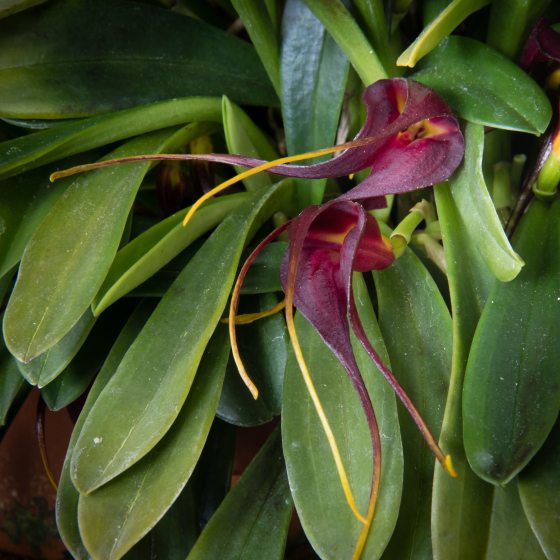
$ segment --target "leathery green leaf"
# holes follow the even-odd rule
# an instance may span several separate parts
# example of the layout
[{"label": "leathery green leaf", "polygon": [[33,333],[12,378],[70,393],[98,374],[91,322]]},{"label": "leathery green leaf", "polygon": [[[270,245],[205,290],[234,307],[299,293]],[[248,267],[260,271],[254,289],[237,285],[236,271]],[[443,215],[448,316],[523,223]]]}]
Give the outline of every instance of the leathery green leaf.
[{"label": "leathery green leaf", "polygon": [[500,52],[513,60],[519,55],[529,32],[551,2],[551,0],[494,0],[492,4],[488,27],[487,43]]},{"label": "leathery green leaf", "polygon": [[67,179],[53,189],[48,179],[48,175],[42,170],[30,173],[22,174],[17,177],[4,181],[0,185],[0,278],[18,264],[29,240],[37,227],[53,205],[65,191],[65,187],[71,182]]},{"label": "leathery green leaf", "polygon": [[4,426],[13,403],[17,398],[20,393],[24,383],[24,379],[20,373],[15,360],[9,353],[5,347],[3,340],[0,340],[0,426]]},{"label": "leathery green leaf", "polygon": [[24,10],[36,5],[41,4],[47,0],[3,0],[0,6],[0,18],[2,18]]},{"label": "leathery green leaf", "polygon": [[461,401],[465,368],[473,335],[485,302],[494,280],[476,248],[471,242],[448,185],[444,183],[435,187],[435,195],[446,260],[453,320],[453,344],[451,377],[439,443],[441,448],[452,456],[454,466],[459,475],[455,480],[441,469],[435,469],[433,482],[431,527],[434,560],[481,560],[484,556],[488,540],[489,522],[491,512],[493,489],[473,472],[468,463],[464,451]]},{"label": "leathery green leaf", "polygon": [[496,128],[540,134],[546,130],[552,114],[551,105],[542,89],[518,66],[491,48],[475,40],[458,36],[452,36],[443,40],[441,44],[424,58],[418,66],[419,71],[413,74],[412,78],[434,89],[446,99],[457,114],[470,122]]},{"label": "leathery green leaf", "polygon": [[281,241],[269,243],[257,257],[249,269],[247,276],[241,289],[241,294],[257,294],[273,292],[277,292],[282,290],[280,279],[280,269],[282,260],[287,250],[287,242]]},{"label": "leathery green leaf", "polygon": [[[179,414],[169,431],[150,453],[121,476],[89,495],[81,495],[79,499],[78,516],[80,531],[84,544],[94,560],[115,560],[120,558],[153,527],[169,508],[183,489],[195,467],[209,432],[218,402],[230,349],[227,343],[227,328],[220,327],[206,349],[191,391]],[[103,440],[98,445],[103,446]]]},{"label": "leathery green leaf", "polygon": [[305,2],[324,26],[344,52],[364,84],[368,85],[376,81],[387,77],[385,69],[371,45],[354,18],[349,11],[342,0],[330,0],[326,2],[319,0],[305,0]]},{"label": "leathery green leaf", "polygon": [[399,57],[397,61],[397,66],[403,66],[414,67],[418,61],[436,47],[441,40],[447,36],[465,19],[473,13],[490,3],[490,0],[453,0],[444,9],[429,25],[425,27],[421,33],[415,40]]},{"label": "leathery green leaf", "polygon": [[159,100],[191,95],[220,96],[224,94],[243,104],[270,105],[277,103],[277,97],[252,46],[204,22],[147,4],[110,0],[74,0],[49,3],[30,12],[25,12],[0,22],[0,116],[20,118],[71,118],[111,111]]},{"label": "leathery green leaf", "polygon": [[549,560],[560,557],[560,533],[557,529],[560,525],[560,418],[559,418],[543,447],[532,461],[519,475],[519,492],[524,511],[531,527],[545,554]]},{"label": "leathery green leaf", "polygon": [[[277,314],[246,325],[237,326],[238,347],[245,365],[259,391],[259,399],[254,399],[241,379],[235,366],[228,368],[217,413],[220,418],[230,423],[240,426],[253,426],[265,423],[280,414],[282,403],[282,388],[287,356],[287,348],[288,338],[285,322],[282,314]],[[277,294],[262,294],[256,298],[256,311],[265,311],[273,308],[279,301]]]},{"label": "leathery green leaf", "polygon": [[188,556],[188,560],[205,560],[211,558],[219,558],[225,560],[242,558],[246,560],[283,560],[289,523],[292,510],[292,502],[283,458],[280,434],[277,429],[244,472],[240,479],[224,500],[205,528]]},{"label": "leathery green leaf", "polygon": [[556,420],[560,407],[560,388],[557,365],[560,361],[560,346],[546,342],[555,331],[560,319],[560,201],[548,205],[535,199],[521,221],[514,237],[514,247],[526,261],[526,265],[516,279],[507,283],[496,283],[488,298],[474,337],[468,361],[463,393],[464,442],[468,459],[474,471],[481,477],[493,483],[504,484],[515,476],[534,456],[546,439]]},{"label": "leathery green leaf", "polygon": [[79,351],[95,323],[95,319],[88,309],[73,327],[59,342],[31,361],[27,363],[18,362],[19,369],[24,378],[32,385],[37,385],[41,388],[54,380],[67,366]]},{"label": "leathery green leaf", "polygon": [[[79,176],[59,199],[39,226],[25,249],[16,283],[5,314],[4,331],[7,346],[19,361],[26,362],[45,352],[63,338],[87,309],[104,280],[119,246],[129,213],[138,189],[151,164],[147,161],[126,165],[112,166]],[[165,130],[135,139],[111,153],[111,157],[160,152],[175,147],[182,138],[185,128],[177,132]]]},{"label": "leathery green leaf", "polygon": [[512,551],[511,557],[526,560],[547,560],[527,520],[520,501],[517,485],[517,481],[513,481],[505,487],[495,487],[494,492],[494,501],[490,526],[490,536],[488,546],[484,560],[503,560],[505,551]]},{"label": "leathery green leaf", "polygon": [[523,261],[513,249],[504,231],[490,195],[485,184],[482,167],[484,143],[484,126],[467,123],[465,130],[465,158],[459,169],[449,180],[452,195],[463,223],[467,229],[471,245],[477,248],[489,268],[498,280],[505,282],[509,281],[516,277],[523,265]]},{"label": "leathery green leaf", "polygon": [[[282,90],[282,113],[288,154],[296,154],[334,145],[344,94],[349,66],[346,57],[327,32],[324,26],[310,10],[302,0],[289,0],[286,4],[283,17],[283,41],[281,62]],[[310,180],[298,179],[296,195],[300,207],[322,203],[326,180]]]},{"label": "leathery green leaf", "polygon": [[187,229],[181,225],[187,210],[182,210],[153,226],[138,236],[118,251],[101,286],[92,303],[93,314],[98,316],[108,307],[152,276],[198,238],[213,228],[241,203],[247,199],[247,195],[241,193],[217,198],[204,205],[194,216]]},{"label": "leathery green leaf", "polygon": [[72,432],[58,485],[56,504],[56,522],[59,533],[66,547],[76,560],[89,560],[89,555],[83,545],[76,520],[77,520],[79,494],[71,481],[70,472],[70,459],[76,442],[85,420],[95,401],[109,380],[115,372],[124,355],[144,325],[154,308],[151,304],[144,302],[138,306],[123,329],[109,354],[88,394],[87,399]]},{"label": "leathery green leaf", "polygon": [[[222,100],[223,127],[228,150],[231,154],[239,154],[267,160],[274,160],[279,157],[277,152],[263,132],[257,127],[244,111],[224,96]],[[273,183],[272,177],[265,172],[252,177],[246,178],[243,182],[248,191],[253,191],[263,188],[270,187]],[[235,168],[238,173],[246,168],[236,166]]]},{"label": "leathery green leaf", "polygon": [[96,322],[84,343],[76,355],[60,375],[41,390],[41,396],[50,410],[57,411],[69,405],[85,392],[98,372],[124,324],[125,316],[121,310],[116,311],[103,316]]},{"label": "leathery green leaf", "polygon": [[[420,261],[409,249],[389,268],[374,273],[379,305],[379,321],[391,362],[393,372],[418,409],[436,439],[440,432],[451,366],[452,328],[449,312],[434,281]],[[402,501],[396,528],[387,550],[387,558],[412,558],[417,559],[432,558],[430,526],[431,493],[435,459],[406,410],[399,405],[399,416],[403,441],[404,461],[404,479]]]},{"label": "leathery green leaf", "polygon": [[221,123],[222,118],[220,98],[193,97],[167,100],[86,119],[60,124],[52,128],[0,143],[0,178],[8,177],[87,150],[152,131],[193,121],[200,122],[204,121]]},{"label": "leathery green leaf", "polygon": [[[127,469],[152,449],[174,422],[188,393],[197,368],[208,341],[223,313],[234,279],[241,253],[247,240],[265,220],[285,202],[290,193],[289,182],[281,182],[273,190],[258,193],[223,221],[183,270],[161,301],[140,335],[125,356],[116,373],[93,407],[74,450],[72,462],[72,474],[75,485],[81,492],[89,493]],[[127,416],[115,417],[114,411],[126,406]]]},{"label": "leathery green leaf", "polygon": [[266,3],[259,0],[232,0],[232,4],[239,15],[260,58],[274,87],[277,94],[280,95],[280,75],[279,70],[280,48],[277,34],[274,29],[271,14]]},{"label": "leathery green leaf", "polygon": [[[291,490],[298,514],[306,535],[321,558],[337,560],[352,557],[362,525],[354,516],[346,502],[330,449],[316,411],[308,394],[295,358],[292,354],[288,359],[284,384],[282,423],[283,447]],[[370,433],[359,399],[345,371],[311,325],[300,314],[296,318],[296,328],[305,358],[336,439],[360,513],[366,512],[372,481],[372,453]],[[356,358],[376,412],[381,438],[382,451],[380,491],[373,523],[362,558],[379,558],[393,532],[400,502],[403,470],[402,449],[394,394],[377,369],[357,341],[353,341]],[[354,283],[356,302],[364,328],[370,340],[387,364],[387,357],[363,279],[357,276]]]},{"label": "leathery green leaf", "polygon": [[189,482],[169,509],[148,535],[150,542],[150,559],[154,557],[169,560],[184,560],[197,538],[199,531],[197,504],[193,490],[193,485]]}]

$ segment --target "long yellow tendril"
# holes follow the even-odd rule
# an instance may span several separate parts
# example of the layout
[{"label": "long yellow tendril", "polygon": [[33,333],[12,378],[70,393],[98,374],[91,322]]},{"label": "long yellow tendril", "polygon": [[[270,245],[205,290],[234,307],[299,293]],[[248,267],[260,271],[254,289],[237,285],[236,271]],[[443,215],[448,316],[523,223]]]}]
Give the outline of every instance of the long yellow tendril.
[{"label": "long yellow tendril", "polygon": [[183,221],[183,225],[186,226],[194,214],[202,204],[220,192],[245,179],[279,165],[295,162],[330,154],[347,149],[356,145],[355,141],[344,144],[296,155],[283,157],[272,161],[266,162],[260,165],[242,172],[235,176],[223,182],[202,196],[192,205]]},{"label": "long yellow tendril", "polygon": [[[250,324],[260,319],[268,317],[273,315],[284,309],[285,305],[285,300],[283,300],[270,309],[265,311],[252,313],[242,314],[236,315],[234,320],[236,325],[243,325]],[[221,321],[225,323],[229,323],[230,321],[229,317]]]}]

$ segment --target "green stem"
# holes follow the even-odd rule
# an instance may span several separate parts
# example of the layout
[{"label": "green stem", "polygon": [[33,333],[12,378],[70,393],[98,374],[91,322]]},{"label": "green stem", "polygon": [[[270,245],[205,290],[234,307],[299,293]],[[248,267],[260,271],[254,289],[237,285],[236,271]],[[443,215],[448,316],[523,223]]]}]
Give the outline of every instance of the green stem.
[{"label": "green stem", "polygon": [[488,44],[509,58],[514,59],[519,53],[526,38],[527,33],[546,8],[550,0],[493,0],[492,5],[487,40]]}]

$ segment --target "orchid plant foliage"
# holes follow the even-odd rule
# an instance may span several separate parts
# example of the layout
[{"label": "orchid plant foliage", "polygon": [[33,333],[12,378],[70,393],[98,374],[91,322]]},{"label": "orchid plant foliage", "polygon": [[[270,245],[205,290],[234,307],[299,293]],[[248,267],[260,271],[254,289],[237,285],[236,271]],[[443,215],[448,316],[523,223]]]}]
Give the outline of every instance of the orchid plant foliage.
[{"label": "orchid plant foliage", "polygon": [[[3,342],[0,364],[0,424],[9,426],[23,403],[37,398],[38,458],[50,484],[43,510],[61,537],[25,548],[52,558],[67,554],[78,560],[250,558],[354,560],[475,560],[512,557],[533,560],[560,558],[559,351],[552,334],[560,319],[560,205],[556,191],[560,180],[560,10],[551,0],[353,1],[330,0],[177,0],[15,0],[0,11],[0,281]],[[72,414],[72,434],[56,434],[66,449],[63,465],[53,452],[50,414]],[[13,527],[6,500],[0,495],[0,529]]]}]

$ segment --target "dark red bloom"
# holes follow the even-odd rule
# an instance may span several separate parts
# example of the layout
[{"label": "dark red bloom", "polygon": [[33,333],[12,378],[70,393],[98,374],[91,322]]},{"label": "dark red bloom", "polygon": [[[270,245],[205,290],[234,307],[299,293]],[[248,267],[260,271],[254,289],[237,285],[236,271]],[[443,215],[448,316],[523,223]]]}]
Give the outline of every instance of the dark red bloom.
[{"label": "dark red bloom", "polygon": [[540,63],[555,62],[560,64],[560,34],[552,29],[545,19],[540,19],[531,32],[526,42],[519,61],[520,66],[526,70],[531,71]]}]

